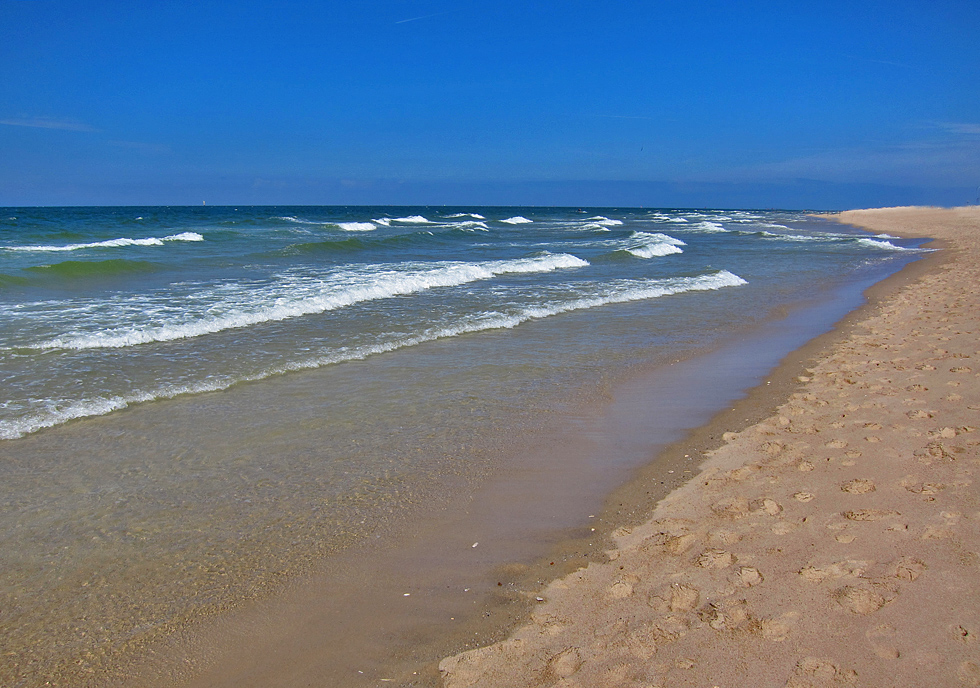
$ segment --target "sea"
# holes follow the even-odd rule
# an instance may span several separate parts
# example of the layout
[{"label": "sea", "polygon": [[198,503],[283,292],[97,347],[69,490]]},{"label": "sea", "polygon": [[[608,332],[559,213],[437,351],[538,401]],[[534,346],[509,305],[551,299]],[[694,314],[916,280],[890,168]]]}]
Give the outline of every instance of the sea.
[{"label": "sea", "polygon": [[[842,288],[865,288],[924,254],[919,241],[877,236],[800,211],[615,208],[474,207],[199,207],[0,208],[0,635],[5,639],[0,678],[7,686],[78,685],[78,677],[97,676],[124,655],[207,617],[268,594],[367,537],[447,491],[465,491],[494,475],[496,457],[587,405],[601,404],[611,389],[638,374],[710,352],[799,312],[815,337],[841,315],[805,316],[839,300]],[[751,360],[753,346],[737,354]]]}]

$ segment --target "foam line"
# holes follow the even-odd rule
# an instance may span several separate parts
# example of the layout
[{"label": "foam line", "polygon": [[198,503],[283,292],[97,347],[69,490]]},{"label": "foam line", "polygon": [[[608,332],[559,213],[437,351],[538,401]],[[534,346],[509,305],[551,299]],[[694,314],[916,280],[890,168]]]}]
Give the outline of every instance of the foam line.
[{"label": "foam line", "polygon": [[147,238],[141,239],[121,238],[99,242],[72,244],[61,246],[21,246],[3,247],[3,250],[31,252],[61,252],[97,248],[111,248],[131,246],[162,246],[166,242],[192,242],[203,241],[204,237],[200,234],[195,232],[184,232],[179,234],[160,238]]},{"label": "foam line", "polygon": [[723,270],[718,272],[694,277],[642,280],[624,280],[605,286],[598,295],[571,299],[538,306],[528,306],[511,313],[491,312],[465,318],[451,326],[435,327],[413,336],[396,338],[382,343],[347,349],[340,349],[329,354],[271,369],[249,376],[211,380],[191,385],[169,385],[154,391],[141,391],[126,395],[93,398],[75,402],[51,402],[48,409],[19,419],[0,422],[0,439],[13,439],[78,418],[103,415],[143,402],[186,395],[224,390],[238,383],[257,381],[288,372],[316,368],[347,361],[364,359],[372,355],[389,352],[435,340],[488,330],[515,327],[525,322],[569,312],[620,303],[650,299],[690,292],[715,290],[747,284],[745,280],[730,272]]},{"label": "foam line", "polygon": [[[33,347],[39,349],[66,349],[119,348],[149,343],[191,338],[233,329],[335,310],[358,303],[421,292],[431,288],[457,286],[506,274],[537,273],[589,266],[588,262],[570,254],[546,254],[529,258],[472,263],[460,262],[443,262],[432,265],[389,268],[370,266],[368,271],[339,273],[328,280],[294,278],[275,285],[268,289],[242,289],[235,303],[226,303],[222,314],[152,327],[131,327],[117,328],[91,333],[75,333],[48,340]],[[241,303],[260,303],[258,308],[247,309]],[[221,303],[208,310],[213,312]]]}]

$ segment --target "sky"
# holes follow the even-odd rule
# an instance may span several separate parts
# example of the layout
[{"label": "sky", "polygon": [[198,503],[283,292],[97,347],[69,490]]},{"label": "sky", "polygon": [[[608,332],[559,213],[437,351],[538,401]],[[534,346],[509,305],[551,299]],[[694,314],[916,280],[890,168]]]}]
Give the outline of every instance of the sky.
[{"label": "sky", "polygon": [[822,1],[574,0],[360,0],[356,1],[0,0],[0,205],[174,205],[269,204],[532,205],[831,209],[912,204],[961,205],[980,201],[980,3],[975,0]]}]

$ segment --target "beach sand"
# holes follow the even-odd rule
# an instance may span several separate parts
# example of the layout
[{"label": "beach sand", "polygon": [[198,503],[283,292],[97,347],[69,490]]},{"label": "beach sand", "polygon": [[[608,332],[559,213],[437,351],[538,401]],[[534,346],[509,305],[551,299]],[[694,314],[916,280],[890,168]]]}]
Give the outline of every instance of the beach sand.
[{"label": "beach sand", "polygon": [[[445,687],[494,686],[671,686],[980,686],[980,494],[975,479],[980,470],[980,207],[952,209],[906,208],[849,211],[832,217],[876,232],[936,239],[941,250],[870,291],[870,304],[784,365],[757,391],[670,451],[705,457],[698,475],[655,505],[641,520],[626,517],[606,528],[610,539],[607,563],[592,563],[536,591],[531,617],[505,640],[444,659],[439,665]],[[739,423],[761,406],[776,410],[759,422]],[[653,466],[629,488],[640,495]],[[611,502],[604,519],[615,520],[617,504]]]}]

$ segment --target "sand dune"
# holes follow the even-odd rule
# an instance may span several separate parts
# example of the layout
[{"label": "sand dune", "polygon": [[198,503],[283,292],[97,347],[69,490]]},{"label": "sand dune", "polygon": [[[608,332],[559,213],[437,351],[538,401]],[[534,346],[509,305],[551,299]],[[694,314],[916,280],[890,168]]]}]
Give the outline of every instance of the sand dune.
[{"label": "sand dune", "polygon": [[813,361],[772,416],[753,426],[724,433],[724,444],[710,452],[698,476],[660,502],[646,524],[614,530],[608,562],[588,566],[548,585],[529,621],[504,641],[447,658],[440,665],[445,686],[620,686],[980,686],[980,498],[975,480],[980,469],[980,207],[954,209],[898,208],[844,212],[834,218],[881,233],[938,238],[942,250],[923,271],[901,275]]}]

